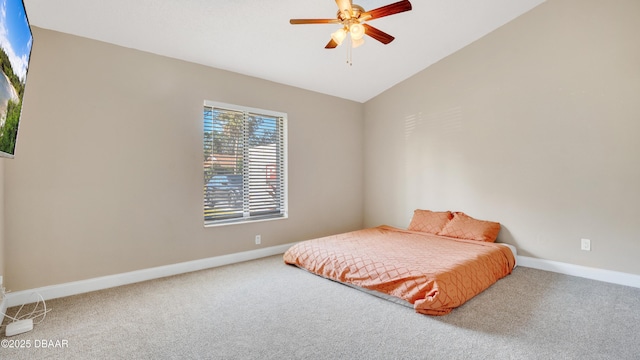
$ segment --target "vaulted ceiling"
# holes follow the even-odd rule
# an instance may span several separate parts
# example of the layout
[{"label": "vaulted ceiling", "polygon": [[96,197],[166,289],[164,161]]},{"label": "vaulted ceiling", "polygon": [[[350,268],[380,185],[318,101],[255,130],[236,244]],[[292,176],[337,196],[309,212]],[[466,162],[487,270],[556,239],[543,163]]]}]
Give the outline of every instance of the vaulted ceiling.
[{"label": "vaulted ceiling", "polygon": [[[24,0],[29,19],[32,25],[205,65],[360,102],[364,102],[487,34],[538,5],[545,0],[411,0],[413,10],[370,21],[369,24],[394,36],[395,40],[386,46],[367,36],[364,45],[351,51],[352,66],[347,63],[348,47],[344,44],[333,50],[324,49],[332,33],[341,26],[334,24],[290,25],[289,18],[334,18],[338,9],[334,0],[134,0]],[[397,0],[355,0],[367,11],[389,4]]]}]

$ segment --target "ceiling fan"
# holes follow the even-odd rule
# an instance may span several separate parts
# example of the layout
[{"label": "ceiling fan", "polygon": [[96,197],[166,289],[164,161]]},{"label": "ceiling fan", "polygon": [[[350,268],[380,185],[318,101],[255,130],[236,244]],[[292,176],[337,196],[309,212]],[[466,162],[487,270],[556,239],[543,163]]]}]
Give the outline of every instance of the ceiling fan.
[{"label": "ceiling fan", "polygon": [[386,45],[395,39],[394,37],[364,22],[411,10],[412,8],[410,1],[406,0],[400,1],[368,11],[366,11],[361,6],[353,4],[351,0],[335,0],[339,9],[335,19],[291,19],[290,23],[295,25],[300,24],[342,24],[343,27],[331,34],[331,39],[324,48],[329,49],[333,49],[340,45],[349,33],[350,34],[353,48],[362,45],[364,41],[363,36],[367,35],[377,40]]}]

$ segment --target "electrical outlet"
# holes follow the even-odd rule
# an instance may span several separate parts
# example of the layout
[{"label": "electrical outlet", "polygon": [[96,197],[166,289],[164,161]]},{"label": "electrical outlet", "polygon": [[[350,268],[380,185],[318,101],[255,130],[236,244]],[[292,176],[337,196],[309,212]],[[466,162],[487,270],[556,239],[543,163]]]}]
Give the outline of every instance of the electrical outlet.
[{"label": "electrical outlet", "polygon": [[591,244],[589,239],[583,239],[585,238],[581,239],[581,250],[587,251],[591,251]]},{"label": "electrical outlet", "polygon": [[256,245],[260,245],[261,243],[261,235],[256,235],[255,238],[255,243]]}]

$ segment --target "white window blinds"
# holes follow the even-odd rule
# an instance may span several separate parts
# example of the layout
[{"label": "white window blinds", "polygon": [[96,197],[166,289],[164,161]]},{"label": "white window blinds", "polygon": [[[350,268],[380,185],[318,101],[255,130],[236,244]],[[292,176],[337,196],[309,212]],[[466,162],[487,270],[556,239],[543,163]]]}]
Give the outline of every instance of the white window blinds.
[{"label": "white window blinds", "polygon": [[286,114],[206,101],[204,107],[204,217],[205,225],[285,217],[287,216],[286,190]]}]

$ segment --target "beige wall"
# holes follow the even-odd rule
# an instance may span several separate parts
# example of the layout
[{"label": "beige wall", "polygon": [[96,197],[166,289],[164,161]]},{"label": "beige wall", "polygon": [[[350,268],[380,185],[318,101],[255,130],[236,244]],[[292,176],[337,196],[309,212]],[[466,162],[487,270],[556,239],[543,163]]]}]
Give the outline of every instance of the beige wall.
[{"label": "beige wall", "polygon": [[[460,210],[478,218],[499,221],[504,225],[498,240],[516,245],[522,255],[636,274],[640,274],[640,230],[640,140],[640,40],[640,2],[633,0],[550,0],[485,37],[378,96],[365,104],[365,226],[383,223],[406,227],[415,208]],[[592,252],[580,251],[580,238],[592,239]]]},{"label": "beige wall", "polygon": [[[0,227],[0,246],[4,237],[5,282],[14,291],[254,249],[253,236],[261,233],[265,247],[378,224],[406,226],[414,208],[462,210],[475,217],[500,221],[504,225],[499,240],[517,245],[522,255],[638,274],[640,267],[634,256],[640,252],[637,220],[640,216],[640,142],[636,139],[640,129],[640,41],[640,3],[636,1],[551,0],[363,105],[249,77],[41,29],[34,29],[34,46],[16,159],[0,162],[0,185],[4,180],[4,228]],[[204,229],[201,217],[202,103],[205,99],[289,113],[289,220]],[[592,239],[592,252],[579,251],[582,237]]]},{"label": "beige wall", "polygon": [[[262,248],[360,228],[363,222],[363,109],[362,104],[207,67],[42,29],[35,28],[33,50],[16,158],[5,164],[5,229],[6,284],[15,291],[255,249],[254,235],[262,234]],[[202,143],[203,139],[202,108],[204,99],[288,113],[289,181],[289,219],[241,225],[204,228],[202,216]]]}]

